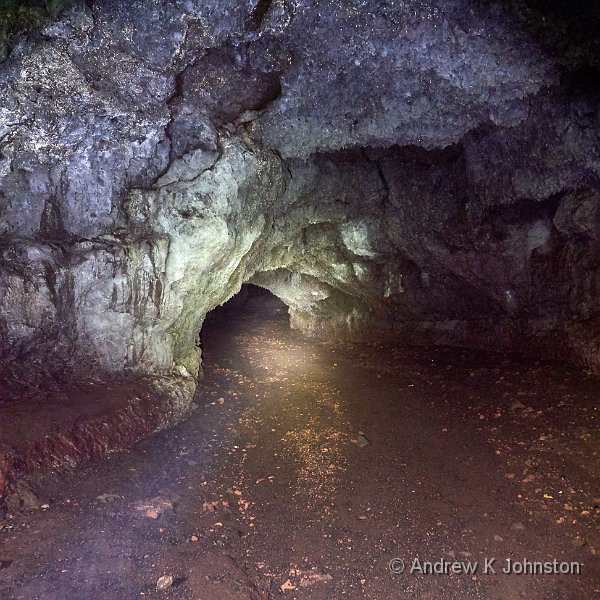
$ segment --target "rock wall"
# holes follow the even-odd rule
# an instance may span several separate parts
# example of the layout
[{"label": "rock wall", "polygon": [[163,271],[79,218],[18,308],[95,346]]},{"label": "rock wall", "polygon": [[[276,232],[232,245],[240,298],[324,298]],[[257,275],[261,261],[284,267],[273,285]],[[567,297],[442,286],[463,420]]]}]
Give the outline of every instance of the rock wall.
[{"label": "rock wall", "polygon": [[206,313],[232,296],[246,280],[269,288],[290,306],[294,325],[316,335],[391,335],[409,342],[454,344],[537,353],[600,368],[600,207],[600,83],[597,9],[578,2],[564,14],[552,3],[437,1],[242,0],[121,2],[98,0],[92,3],[75,2],[50,23],[19,38],[0,68],[0,353],[5,367],[0,384],[7,398],[26,379],[32,387],[58,372],[78,376],[79,371],[120,374],[130,371],[194,379],[199,371],[198,333]]}]

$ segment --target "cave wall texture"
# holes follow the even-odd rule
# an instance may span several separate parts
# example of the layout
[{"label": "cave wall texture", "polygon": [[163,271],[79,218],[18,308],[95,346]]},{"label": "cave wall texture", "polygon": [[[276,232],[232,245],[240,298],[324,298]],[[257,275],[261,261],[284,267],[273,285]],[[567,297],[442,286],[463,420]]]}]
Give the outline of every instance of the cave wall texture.
[{"label": "cave wall texture", "polygon": [[599,14],[594,4],[545,2],[444,0],[99,0],[72,3],[42,26],[17,36],[0,68],[0,350],[6,382],[15,369],[26,369],[31,378],[56,371],[139,372],[194,381],[199,369],[198,333],[206,313],[233,296],[246,281],[267,287],[289,304],[293,326],[315,335],[357,338],[384,334],[409,343],[451,344],[530,353],[600,368],[600,61]]}]

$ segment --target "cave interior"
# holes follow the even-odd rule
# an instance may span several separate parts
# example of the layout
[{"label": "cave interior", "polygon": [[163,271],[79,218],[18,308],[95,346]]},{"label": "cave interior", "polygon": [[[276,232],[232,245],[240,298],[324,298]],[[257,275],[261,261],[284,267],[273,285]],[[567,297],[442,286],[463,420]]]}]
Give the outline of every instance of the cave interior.
[{"label": "cave interior", "polygon": [[[267,598],[592,598],[600,594],[600,435],[598,407],[600,364],[600,10],[596,2],[449,0],[6,0],[0,4],[0,599],[177,597],[234,600]],[[451,571],[458,577],[428,577],[418,556]],[[498,579],[481,570],[491,556],[508,570]]]}]

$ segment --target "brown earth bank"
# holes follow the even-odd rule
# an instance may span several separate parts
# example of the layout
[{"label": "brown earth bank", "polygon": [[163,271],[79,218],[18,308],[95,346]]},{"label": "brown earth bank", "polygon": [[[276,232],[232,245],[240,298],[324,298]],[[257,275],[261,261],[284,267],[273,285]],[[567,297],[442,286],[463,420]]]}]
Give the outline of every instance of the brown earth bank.
[{"label": "brown earth bank", "polygon": [[[267,320],[249,309],[206,324],[203,334],[206,374],[189,418],[108,459],[64,472],[50,472],[27,481],[39,509],[7,513],[0,523],[0,599],[174,598],[203,600],[277,598],[315,599],[358,598],[588,599],[600,596],[600,469],[598,415],[598,380],[579,371],[555,365],[527,363],[500,355],[443,349],[429,350],[378,346],[326,344],[303,339],[289,329],[287,321],[275,308]],[[509,558],[513,563],[565,561],[578,573],[523,575],[501,573]],[[426,563],[476,565],[476,572],[434,575],[410,573],[411,567]],[[389,561],[403,559],[406,572],[392,574]],[[484,572],[485,559],[495,558],[496,575]]]},{"label": "brown earth bank", "polygon": [[107,375],[88,378],[76,384],[65,384],[63,388],[56,386],[47,389],[33,388],[19,400],[0,402],[0,509],[16,510],[38,508],[40,503],[24,479],[41,471],[74,466],[83,461],[101,459],[111,452],[128,448],[146,436],[171,424],[185,414],[190,405],[193,383],[182,379],[138,377],[111,381]]}]

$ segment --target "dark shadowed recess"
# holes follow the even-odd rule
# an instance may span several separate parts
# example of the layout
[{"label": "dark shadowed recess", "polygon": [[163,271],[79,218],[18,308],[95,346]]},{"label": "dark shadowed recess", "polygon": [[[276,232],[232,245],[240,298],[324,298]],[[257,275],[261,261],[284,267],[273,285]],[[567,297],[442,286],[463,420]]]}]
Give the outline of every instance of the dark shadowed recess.
[{"label": "dark shadowed recess", "polygon": [[20,34],[43,25],[56,16],[66,6],[73,4],[76,0],[0,0],[0,63],[6,58]]},{"label": "dark shadowed recess", "polygon": [[250,319],[259,320],[275,320],[281,325],[289,326],[288,310],[286,305],[269,291],[263,288],[250,284],[244,284],[239,292],[227,302],[210,312],[205,319],[200,335],[203,363],[210,363],[213,357],[213,351],[241,331],[242,324]]}]

